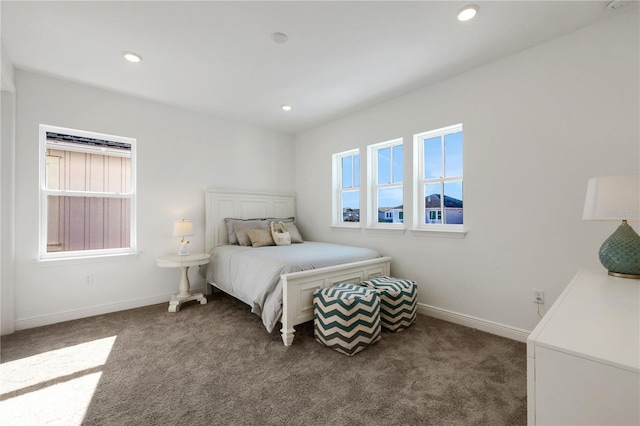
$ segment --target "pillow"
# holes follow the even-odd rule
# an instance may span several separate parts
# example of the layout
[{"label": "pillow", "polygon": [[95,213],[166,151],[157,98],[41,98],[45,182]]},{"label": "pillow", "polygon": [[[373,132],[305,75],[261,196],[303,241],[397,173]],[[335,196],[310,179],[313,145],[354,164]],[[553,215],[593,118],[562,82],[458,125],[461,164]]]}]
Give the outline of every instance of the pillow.
[{"label": "pillow", "polygon": [[[261,218],[249,219],[225,218],[224,220],[227,231],[229,244],[231,245],[235,245],[239,244],[236,234],[233,227],[235,223],[240,223],[253,222],[257,223],[263,221]],[[250,244],[245,244],[248,245]]]},{"label": "pillow", "polygon": [[291,223],[295,222],[295,217],[290,217],[286,218],[267,218],[263,219],[266,220],[270,223],[272,221],[276,222],[277,223],[281,221],[281,222],[286,223]]},{"label": "pillow", "polygon": [[233,228],[239,245],[244,246],[250,246],[253,244],[247,234],[247,231],[251,229],[267,229],[269,225],[267,221],[263,220],[252,220],[248,221],[242,221],[233,223]]},{"label": "pillow", "polygon": [[271,231],[268,229],[249,229],[246,233],[250,240],[253,247],[271,246],[275,245],[274,241],[271,235]]},{"label": "pillow", "polygon": [[[284,223],[294,222],[295,218],[293,217],[289,217],[287,218],[254,218],[250,219],[226,218],[224,220],[227,231],[229,244],[232,245],[241,245],[248,246],[252,244],[246,234],[246,230],[252,228],[263,229],[268,229],[270,221],[281,221]],[[241,231],[239,237],[233,225],[240,223],[237,228]]]},{"label": "pillow", "polygon": [[283,224],[287,232],[289,232],[291,238],[291,242],[294,243],[302,243],[303,241],[302,237],[300,233],[295,224],[296,223],[290,222],[284,222],[283,220]]}]

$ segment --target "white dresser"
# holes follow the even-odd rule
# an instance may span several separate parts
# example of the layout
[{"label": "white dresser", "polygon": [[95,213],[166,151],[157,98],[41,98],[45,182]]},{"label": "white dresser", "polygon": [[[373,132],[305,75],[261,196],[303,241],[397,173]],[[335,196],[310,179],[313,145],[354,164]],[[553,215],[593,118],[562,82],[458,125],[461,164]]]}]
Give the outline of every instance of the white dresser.
[{"label": "white dresser", "polygon": [[527,343],[528,425],[640,425],[640,280],[609,277],[606,271],[583,269],[577,274],[530,335]]}]

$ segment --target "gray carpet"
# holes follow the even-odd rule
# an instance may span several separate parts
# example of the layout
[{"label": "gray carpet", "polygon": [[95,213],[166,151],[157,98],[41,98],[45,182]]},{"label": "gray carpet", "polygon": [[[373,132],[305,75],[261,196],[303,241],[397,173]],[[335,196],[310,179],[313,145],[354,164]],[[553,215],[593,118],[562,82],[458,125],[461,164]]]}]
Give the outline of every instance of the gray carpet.
[{"label": "gray carpet", "polygon": [[[259,318],[251,313],[246,305],[221,293],[210,296],[208,305],[188,304],[177,313],[168,313],[166,304],[115,313],[18,332],[2,338],[1,362],[9,367],[15,361],[112,336],[117,336],[103,365],[5,393],[2,400],[7,404],[27,394],[86,374],[99,372],[92,396],[88,391],[86,414],[80,413],[81,423],[88,425],[163,425],[167,424],[220,425],[526,425],[526,355],[525,344],[421,315],[415,325],[399,334],[384,333],[381,341],[353,357],[347,357],[321,345],[314,340],[312,323],[298,326],[294,345],[288,348],[282,345],[278,331],[268,335]],[[53,423],[65,424],[64,414],[54,413]],[[40,421],[47,421],[45,412]]]}]

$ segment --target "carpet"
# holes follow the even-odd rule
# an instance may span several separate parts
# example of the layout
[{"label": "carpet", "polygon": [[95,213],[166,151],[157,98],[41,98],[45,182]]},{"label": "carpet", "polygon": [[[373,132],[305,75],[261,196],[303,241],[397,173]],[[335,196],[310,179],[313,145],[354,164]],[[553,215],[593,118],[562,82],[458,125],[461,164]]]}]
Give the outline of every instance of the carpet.
[{"label": "carpet", "polygon": [[171,424],[214,425],[526,425],[526,344],[421,315],[413,326],[399,333],[383,333],[381,341],[350,358],[325,347],[314,340],[312,322],[297,326],[293,346],[284,348],[278,330],[268,335],[258,316],[251,314],[246,305],[222,293],[213,293],[207,305],[187,304],[177,313],[167,313],[167,303],[16,332],[1,339],[2,395],[0,399],[0,424],[165,425]]}]

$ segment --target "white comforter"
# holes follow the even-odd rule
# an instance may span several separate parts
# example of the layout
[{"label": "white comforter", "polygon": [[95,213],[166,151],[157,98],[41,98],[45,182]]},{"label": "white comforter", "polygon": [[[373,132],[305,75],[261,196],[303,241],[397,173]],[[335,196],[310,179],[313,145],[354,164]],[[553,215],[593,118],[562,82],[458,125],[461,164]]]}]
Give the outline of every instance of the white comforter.
[{"label": "white comforter", "polygon": [[365,260],[380,257],[380,253],[370,249],[325,243],[304,241],[304,243],[287,246],[271,246],[255,248],[232,245],[218,246],[212,252],[212,257],[207,272],[207,281],[249,305],[254,313],[260,316],[268,332],[272,332],[282,313],[282,282],[279,278],[282,274]]}]

